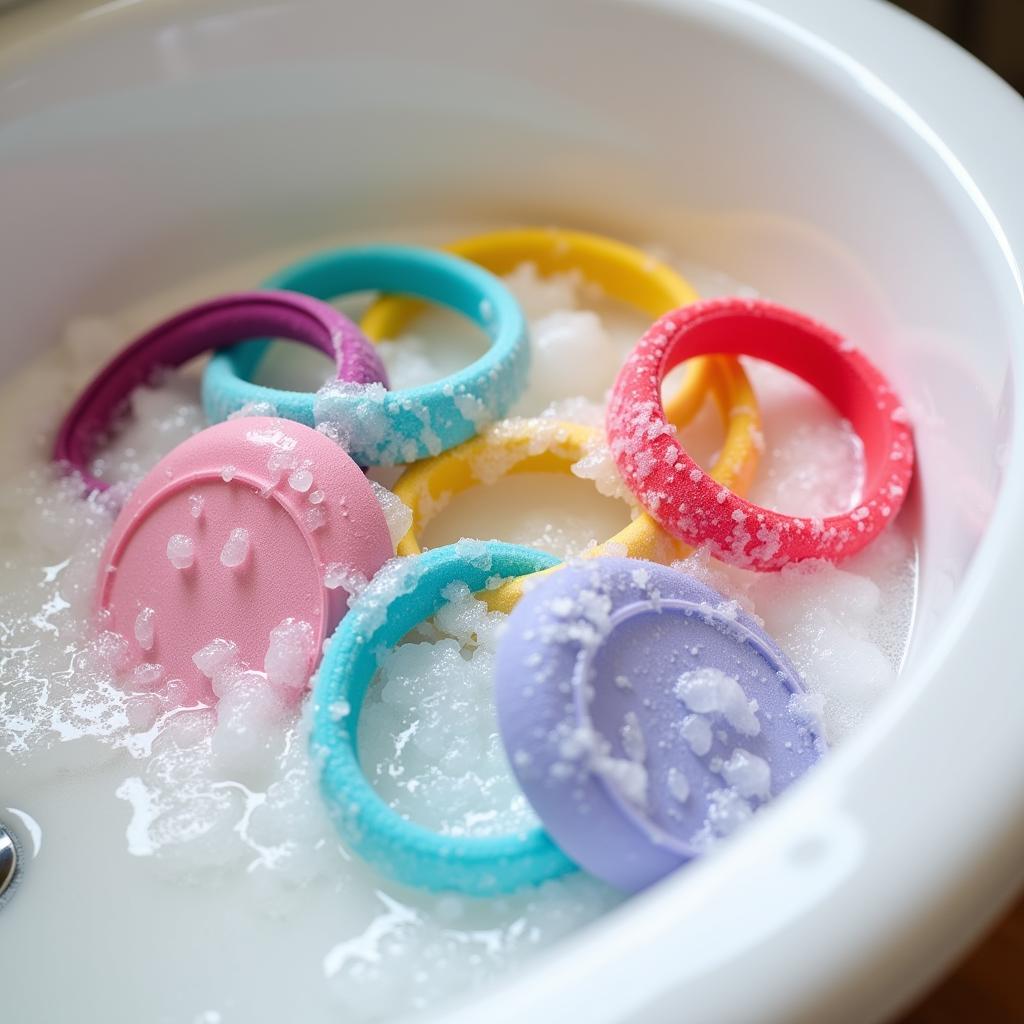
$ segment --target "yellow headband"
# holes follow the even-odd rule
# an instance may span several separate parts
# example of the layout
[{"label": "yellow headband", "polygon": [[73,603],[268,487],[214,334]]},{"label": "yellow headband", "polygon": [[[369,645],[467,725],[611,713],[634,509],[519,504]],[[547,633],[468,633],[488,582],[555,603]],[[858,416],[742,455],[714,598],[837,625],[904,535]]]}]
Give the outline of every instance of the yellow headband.
[{"label": "yellow headband", "polygon": [[[664,263],[624,243],[581,232],[552,229],[516,229],[467,238],[447,246],[447,250],[477,263],[496,274],[507,274],[526,262],[534,263],[541,276],[575,271],[610,297],[633,306],[653,318],[699,298],[689,283]],[[419,553],[419,532],[451,496],[511,472],[566,472],[601,440],[598,431],[575,424],[543,419],[507,421],[441,455],[409,467],[396,486],[396,492],[413,510],[413,526],[397,548],[400,555]],[[679,392],[665,405],[668,421],[684,427],[700,409],[708,393],[713,396],[726,429],[722,450],[711,472],[715,479],[736,493],[745,493],[756,466],[760,433],[759,413],[750,383],[736,358],[716,356],[690,360]],[[643,513],[608,543],[625,546],[627,555],[665,562],[685,556],[689,549],[665,533],[650,517]],[[398,296],[384,296],[370,307],[360,324],[365,335],[375,341],[399,335],[422,308],[421,302]],[[522,580],[512,580],[484,596],[492,608],[509,611],[522,592]],[[601,554],[603,545],[587,553]]]},{"label": "yellow headband", "polygon": [[[412,511],[412,525],[397,547],[398,555],[413,555],[421,552],[419,537],[425,527],[453,497],[477,485],[492,483],[503,476],[520,473],[571,472],[572,466],[603,443],[603,432],[596,428],[544,417],[525,419],[511,419],[494,424],[476,437],[436,457],[424,460],[408,468],[395,485],[395,492]],[[630,524],[604,544],[586,551],[586,558],[621,549],[628,556],[667,564],[690,553],[691,548],[662,529],[648,514],[641,512]],[[751,420],[753,396],[741,371],[738,379],[727,377],[714,367],[711,379],[711,393],[725,421],[731,425],[736,419]],[[722,485],[742,494],[748,488],[755,464],[751,458],[737,465],[720,459],[711,473]],[[507,581],[495,590],[480,594],[492,609],[509,612],[522,594],[525,576]]]}]

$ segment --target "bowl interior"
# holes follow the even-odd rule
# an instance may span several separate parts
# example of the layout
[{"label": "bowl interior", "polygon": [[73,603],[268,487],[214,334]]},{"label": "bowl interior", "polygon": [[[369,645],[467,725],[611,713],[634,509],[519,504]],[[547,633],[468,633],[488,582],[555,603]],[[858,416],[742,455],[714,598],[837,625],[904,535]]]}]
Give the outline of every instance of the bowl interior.
[{"label": "bowl interior", "polygon": [[107,5],[0,55],[0,306],[5,312],[0,371],[6,372],[56,337],[63,322],[76,313],[113,311],[203,273],[270,251],[314,248],[323,237],[472,222],[553,223],[602,231],[643,244],[657,242],[821,318],[863,346],[894,380],[914,419],[919,460],[912,513],[918,517],[921,565],[917,619],[905,672],[913,669],[933,642],[989,520],[1003,471],[1010,418],[1010,350],[1021,317],[1012,276],[982,208],[950,156],[871,79],[728,5],[522,0],[516,4],[432,2],[258,4],[231,0]]}]

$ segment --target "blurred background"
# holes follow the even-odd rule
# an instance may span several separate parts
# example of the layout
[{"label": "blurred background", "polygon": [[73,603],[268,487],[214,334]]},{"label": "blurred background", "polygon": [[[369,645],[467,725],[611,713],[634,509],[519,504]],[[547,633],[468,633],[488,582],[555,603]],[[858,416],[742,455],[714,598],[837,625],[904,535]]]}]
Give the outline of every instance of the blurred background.
[{"label": "blurred background", "polygon": [[[968,1021],[984,1024],[1008,1024],[1024,1021],[1024,904],[1022,900],[966,960],[945,981],[898,1024],[958,1024]],[[893,0],[897,5],[925,21],[954,40],[994,70],[1020,93],[1024,94],[1024,0]]]},{"label": "blurred background", "polygon": [[957,42],[993,69],[1019,92],[1024,93],[1024,0],[895,0],[896,4],[930,24]]}]

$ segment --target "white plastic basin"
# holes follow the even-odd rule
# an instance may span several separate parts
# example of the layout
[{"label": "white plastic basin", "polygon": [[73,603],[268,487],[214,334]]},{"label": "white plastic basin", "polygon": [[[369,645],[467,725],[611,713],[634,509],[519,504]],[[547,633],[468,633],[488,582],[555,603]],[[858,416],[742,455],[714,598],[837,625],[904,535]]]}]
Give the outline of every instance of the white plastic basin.
[{"label": "white plastic basin", "polygon": [[[864,346],[892,375],[914,414],[920,463],[915,500],[922,549],[918,616],[903,679],[855,737],[720,855],[640,896],[469,1006],[444,1013],[447,1024],[661,1021],[868,1021],[907,1001],[977,934],[1024,876],[1024,686],[1019,661],[1019,595],[1024,572],[1024,420],[1020,385],[1024,332],[1019,253],[1024,250],[1024,105],[1008,87],[936,33],[876,0],[545,0],[346,3],[339,0],[117,0],[103,5],[51,1],[0,14],[0,370],[16,367],[81,309],[112,309],[256,251],[309,242],[340,227],[360,229],[473,218],[586,226],[640,242],[654,240],[823,318]],[[0,958],[0,992],[12,964],[36,964],[40,986],[61,976],[45,949]]]}]

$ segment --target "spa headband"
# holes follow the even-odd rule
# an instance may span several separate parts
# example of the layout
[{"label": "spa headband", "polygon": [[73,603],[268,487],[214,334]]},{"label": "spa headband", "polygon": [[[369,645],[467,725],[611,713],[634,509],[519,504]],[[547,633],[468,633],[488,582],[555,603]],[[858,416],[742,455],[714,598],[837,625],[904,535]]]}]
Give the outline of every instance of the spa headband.
[{"label": "spa headband", "polygon": [[388,876],[404,884],[435,890],[453,890],[476,896],[496,895],[574,871],[574,865],[538,827],[522,833],[483,837],[438,834],[400,815],[377,794],[361,767],[357,748],[358,722],[366,695],[382,656],[397,645],[409,631],[441,609],[445,602],[443,593],[452,582],[462,582],[472,590],[483,590],[492,578],[516,576],[552,566],[557,559],[527,548],[493,542],[473,544],[468,553],[463,545],[442,546],[416,558],[394,560],[371,582],[334,634],[319,671],[314,692],[314,714],[311,745],[315,762],[320,765],[320,787],[332,818],[346,844]]},{"label": "spa headband", "polygon": [[269,339],[253,339],[218,353],[210,362],[203,377],[203,401],[208,419],[216,423],[251,402],[270,402],[281,416],[330,431],[362,466],[406,464],[444,451],[474,436],[485,424],[504,415],[526,387],[530,356],[525,323],[517,301],[497,278],[476,265],[447,253],[411,246],[379,245],[323,251],[280,272],[266,282],[267,287],[299,292],[327,301],[360,291],[399,291],[445,305],[466,316],[489,335],[491,347],[470,365],[441,380],[418,387],[389,392],[380,387],[329,386],[317,394],[290,392],[256,385],[250,381],[269,344]]},{"label": "spa headband", "polygon": [[[914,450],[908,414],[885,378],[849,341],[810,318],[768,301],[729,298],[704,301],[664,315],[645,333],[619,373],[607,411],[606,426],[612,453],[627,485],[647,512],[673,535],[693,546],[708,545],[713,556],[740,567],[762,571],[779,569],[791,562],[813,558],[837,561],[858,552],[896,516],[906,496],[913,470]],[[660,395],[661,381],[678,362],[708,353],[741,354],[763,359],[791,372],[818,389],[851,424],[865,447],[866,479],[860,502],[847,514],[816,518],[783,515],[745,500],[702,469],[686,452],[666,418]]]},{"label": "spa headband", "polygon": [[78,472],[90,490],[104,491],[111,485],[93,475],[88,464],[98,444],[113,425],[135,387],[148,382],[159,369],[181,366],[196,356],[265,332],[306,343],[335,360],[338,379],[358,385],[386,382],[386,374],[376,352],[350,320],[332,307],[303,295],[269,291],[236,293],[195,305],[153,327],[118,353],[87,385],[64,418],[54,443],[54,459]]}]

